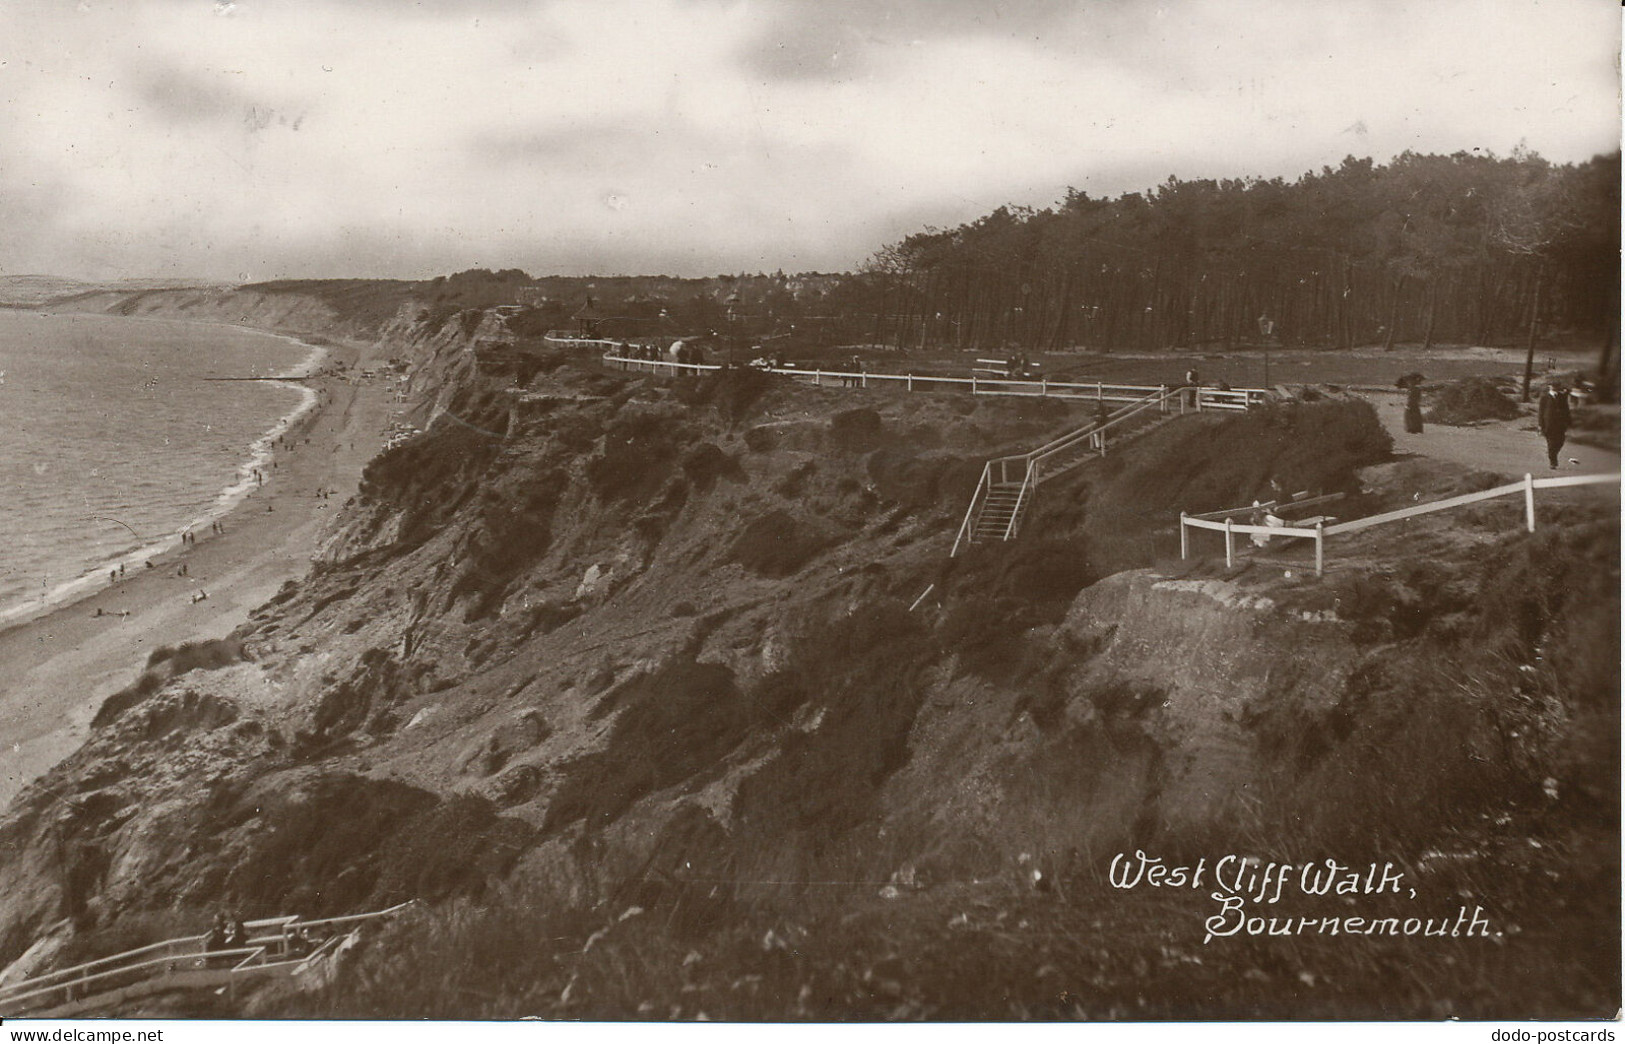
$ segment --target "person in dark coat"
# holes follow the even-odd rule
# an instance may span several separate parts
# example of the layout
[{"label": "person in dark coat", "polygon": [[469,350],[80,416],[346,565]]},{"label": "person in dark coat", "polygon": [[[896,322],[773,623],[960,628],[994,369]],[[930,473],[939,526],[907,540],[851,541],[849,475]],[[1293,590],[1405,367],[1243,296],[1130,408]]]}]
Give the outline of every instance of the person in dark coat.
[{"label": "person in dark coat", "polygon": [[1566,441],[1566,434],[1571,422],[1568,389],[1559,382],[1553,382],[1541,396],[1538,409],[1538,427],[1546,442],[1550,467],[1556,470],[1559,466],[1558,455]]},{"label": "person in dark coat", "polygon": [[1404,416],[1405,429],[1407,433],[1418,434],[1423,433],[1423,422],[1421,408],[1421,386],[1425,378],[1418,371],[1404,375],[1395,382],[1398,387],[1406,389],[1407,398]]}]

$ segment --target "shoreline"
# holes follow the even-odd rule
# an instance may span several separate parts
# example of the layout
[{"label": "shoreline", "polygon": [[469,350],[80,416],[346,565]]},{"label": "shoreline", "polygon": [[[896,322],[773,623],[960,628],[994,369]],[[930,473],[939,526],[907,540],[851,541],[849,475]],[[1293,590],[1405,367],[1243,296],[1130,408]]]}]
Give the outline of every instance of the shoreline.
[{"label": "shoreline", "polygon": [[[359,378],[355,368],[372,348],[358,342],[316,347],[287,334],[257,330],[312,349],[305,359],[276,376],[305,393],[300,404],[250,445],[249,463],[239,466],[239,477],[192,526],[195,542],[183,545],[175,534],[155,554],[147,546],[120,556],[128,571],[113,584],[97,571],[62,586],[85,585],[71,595],[0,626],[0,662],[8,666],[0,685],[0,811],[25,786],[83,744],[92,718],[104,699],[136,678],[156,647],[226,636],[289,580],[304,576],[342,505],[357,489],[362,469],[380,448],[399,409],[385,381]],[[322,368],[335,361],[351,371],[344,375]],[[216,532],[202,522],[220,522],[224,531]],[[253,480],[255,467],[265,477],[263,486]]]},{"label": "shoreline", "polygon": [[161,557],[178,549],[181,535],[225,518],[257,487],[252,476],[272,462],[276,441],[292,429],[319,403],[320,395],[307,384],[331,356],[330,348],[306,343],[294,336],[236,326],[238,330],[271,337],[307,351],[304,356],[281,372],[254,379],[295,390],[301,398],[292,409],[280,415],[266,430],[248,444],[246,459],[235,466],[236,479],[222,489],[199,515],[185,520],[178,529],[144,545],[92,562],[79,574],[58,584],[38,598],[0,608],[0,635],[14,627],[23,626],[50,613],[84,599],[103,586],[102,575],[116,568],[137,569],[150,560],[156,564]]}]

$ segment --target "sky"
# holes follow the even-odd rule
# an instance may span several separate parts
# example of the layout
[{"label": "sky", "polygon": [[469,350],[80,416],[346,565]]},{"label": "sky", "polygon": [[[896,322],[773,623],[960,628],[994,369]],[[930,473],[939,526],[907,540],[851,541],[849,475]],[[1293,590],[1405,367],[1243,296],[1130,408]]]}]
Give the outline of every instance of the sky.
[{"label": "sky", "polygon": [[324,277],[423,278],[473,267],[575,275],[844,271],[908,233],[970,221],[1004,204],[1051,207],[1073,187],[1098,197],[1143,190],[1169,178],[1295,177],[1353,154],[1385,160],[1402,151],[1533,150],[1556,162],[1578,162],[1620,146],[1620,7],[1607,0],[458,0],[0,0],[0,276],[39,272],[75,278],[180,277],[230,281]]}]

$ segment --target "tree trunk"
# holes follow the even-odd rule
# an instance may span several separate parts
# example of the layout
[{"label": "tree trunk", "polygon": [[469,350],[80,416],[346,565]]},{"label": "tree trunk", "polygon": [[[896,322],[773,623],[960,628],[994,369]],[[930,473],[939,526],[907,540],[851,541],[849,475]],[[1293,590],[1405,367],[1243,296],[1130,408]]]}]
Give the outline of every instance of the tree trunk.
[{"label": "tree trunk", "polygon": [[1423,350],[1426,351],[1431,350],[1435,333],[1437,310],[1439,294],[1436,278],[1431,284],[1430,282]]},{"label": "tree trunk", "polygon": [[1402,294],[1407,275],[1401,274],[1395,284],[1393,297],[1384,347],[1384,352],[1390,352],[1394,350],[1397,332]]},{"label": "tree trunk", "polygon": [[1617,342],[1619,323],[1619,286],[1616,280],[1612,285],[1608,298],[1608,314],[1604,317],[1605,337],[1598,360],[1596,386],[1597,397],[1599,401],[1612,402],[1617,400]]},{"label": "tree trunk", "polygon": [[1530,398],[1530,388],[1532,380],[1540,311],[1545,278],[1545,264],[1538,264],[1536,272],[1536,278],[1530,320],[1525,367],[1521,392],[1521,401],[1527,403]]}]

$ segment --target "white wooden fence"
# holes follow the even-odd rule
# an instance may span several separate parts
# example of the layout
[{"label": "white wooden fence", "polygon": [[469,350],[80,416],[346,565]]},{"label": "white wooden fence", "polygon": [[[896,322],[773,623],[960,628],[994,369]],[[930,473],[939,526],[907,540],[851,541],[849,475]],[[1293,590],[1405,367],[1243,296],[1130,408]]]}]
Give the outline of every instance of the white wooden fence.
[{"label": "white wooden fence", "polygon": [[1620,484],[1619,473],[1536,478],[1527,473],[1522,481],[1475,493],[1471,493],[1327,526],[1325,518],[1314,520],[1313,525],[1279,526],[1234,523],[1235,517],[1254,517],[1277,505],[1255,505],[1193,515],[1181,513],[1181,558],[1189,558],[1189,530],[1193,528],[1223,532],[1225,539],[1226,566],[1234,568],[1236,534],[1314,539],[1316,576],[1324,574],[1325,538],[1359,531],[1373,526],[1519,493],[1524,494],[1526,526],[1531,533],[1536,530],[1535,490],[1601,484]]},{"label": "white wooden fence", "polygon": [[[1169,387],[1089,381],[1051,381],[1046,378],[1004,379],[977,376],[957,377],[778,366],[759,370],[820,386],[885,387],[906,391],[938,389],[968,391],[977,395],[1003,395],[1041,397],[1123,404],[1140,402],[1148,395],[1169,393]],[[1184,394],[1191,408],[1202,410],[1224,409],[1241,411],[1265,401],[1267,394],[1263,389],[1217,389],[1194,387],[1176,390]],[[608,352],[601,359],[606,366],[628,372],[641,372],[671,376],[695,375],[724,369],[721,364],[698,364],[625,357]],[[580,341],[584,345],[605,345],[612,349],[620,347],[618,342]]]},{"label": "white wooden fence", "polygon": [[379,911],[307,921],[291,915],[246,922],[250,937],[241,948],[205,950],[206,935],[178,937],[44,974],[0,988],[0,1015],[68,1004],[158,979],[177,987],[211,984],[278,971],[288,972],[325,956],[343,935],[335,935],[312,953],[295,956],[286,951],[288,927],[333,930],[392,915],[414,904],[414,900]]}]

